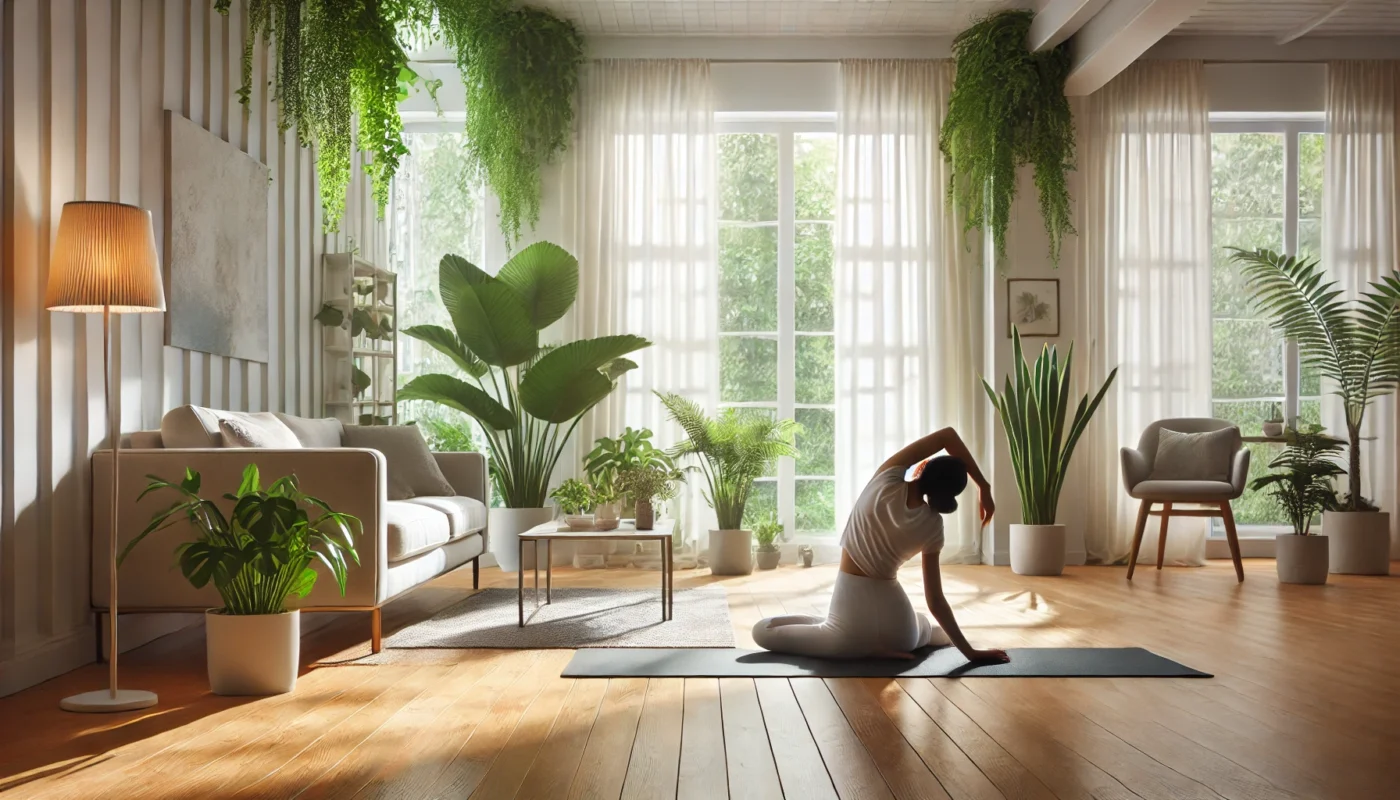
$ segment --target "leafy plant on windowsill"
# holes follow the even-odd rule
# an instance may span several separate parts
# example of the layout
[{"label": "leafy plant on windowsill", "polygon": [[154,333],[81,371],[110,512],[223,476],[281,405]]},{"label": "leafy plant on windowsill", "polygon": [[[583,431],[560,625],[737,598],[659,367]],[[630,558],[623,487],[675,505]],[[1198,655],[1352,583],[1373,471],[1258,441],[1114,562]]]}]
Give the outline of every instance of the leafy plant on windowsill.
[{"label": "leafy plant on windowsill", "polygon": [[1071,66],[1067,43],[1035,54],[1027,50],[1026,41],[1034,12],[1010,9],[986,16],[958,35],[953,42],[956,77],[940,136],[940,149],[951,168],[949,195],[965,213],[964,231],[990,228],[998,256],[1006,258],[1006,233],[1018,187],[1017,168],[1028,163],[1034,166],[1034,181],[1039,194],[1040,211],[1049,238],[1051,263],[1058,265],[1063,238],[1074,233],[1066,173],[1075,168],[1075,141],[1072,113],[1063,88]]},{"label": "leafy plant on windowsill", "polygon": [[656,393],[672,418],[681,426],[688,438],[668,451],[672,459],[695,456],[707,485],[705,499],[716,512],[719,530],[741,530],[745,506],[755,480],[769,473],[779,457],[796,457],[795,437],[802,430],[800,425],[789,419],[774,419],[766,415],[744,413],[728,407],[715,419],[706,415],[699,405],[679,395]]},{"label": "leafy plant on windowsill", "polygon": [[1251,251],[1232,247],[1232,261],[1240,266],[1255,299],[1271,317],[1273,326],[1284,338],[1297,340],[1301,363],[1318,371],[1327,380],[1344,408],[1348,442],[1348,494],[1340,511],[1375,511],[1377,507],[1361,496],[1361,431],[1367,409],[1375,398],[1391,393],[1400,385],[1400,271],[1394,270],[1374,283],[1354,301],[1346,300],[1336,281],[1327,280],[1318,260],[1284,255],[1265,249]]},{"label": "leafy plant on windowsill", "polygon": [[1269,467],[1278,471],[1256,478],[1251,484],[1251,490],[1259,491],[1267,488],[1280,508],[1288,518],[1296,535],[1309,535],[1313,517],[1321,511],[1337,510],[1338,505],[1332,481],[1335,477],[1347,474],[1336,460],[1345,444],[1321,433],[1322,426],[1312,425],[1305,430],[1285,432],[1287,444],[1281,453],[1269,463]]},{"label": "leafy plant on windowsill", "polygon": [[201,474],[188,468],[178,484],[153,476],[138,500],[155,491],[170,490],[182,498],[165,510],[155,514],[147,527],[124,547],[117,562],[121,563],[147,535],[185,520],[195,529],[195,539],[179,545],[176,552],[181,572],[197,590],[212,581],[224,602],[222,613],[234,615],[264,615],[285,613],[288,597],[306,597],[314,587],[319,573],[310,564],[316,559],[329,569],[343,595],[347,584],[347,561],[360,562],[353,542],[362,525],[356,517],[332,510],[326,503],[300,491],[294,474],[280,478],[263,490],[257,466],[247,466],[237,491],[223,496],[233,504],[232,514],[226,518],[214,502],[201,497]]}]

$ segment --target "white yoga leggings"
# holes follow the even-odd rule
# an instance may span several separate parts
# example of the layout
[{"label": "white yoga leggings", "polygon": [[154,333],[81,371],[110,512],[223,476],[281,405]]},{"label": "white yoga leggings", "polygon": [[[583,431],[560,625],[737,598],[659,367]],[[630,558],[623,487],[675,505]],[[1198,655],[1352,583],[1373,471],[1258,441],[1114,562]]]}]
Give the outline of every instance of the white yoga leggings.
[{"label": "white yoga leggings", "polygon": [[945,645],[950,643],[946,634],[923,614],[915,612],[907,596],[897,580],[879,580],[838,571],[828,615],[825,619],[807,615],[787,615],[763,619],[754,626],[752,636],[757,646],[771,651],[826,658],[858,658],[887,653],[908,652],[930,644]]}]

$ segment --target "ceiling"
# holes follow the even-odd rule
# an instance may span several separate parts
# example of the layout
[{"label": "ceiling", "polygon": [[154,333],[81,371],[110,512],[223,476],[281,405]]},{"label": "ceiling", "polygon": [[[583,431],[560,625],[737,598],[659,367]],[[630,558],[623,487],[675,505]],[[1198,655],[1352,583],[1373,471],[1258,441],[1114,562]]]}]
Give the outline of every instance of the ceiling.
[{"label": "ceiling", "polygon": [[[1337,0],[1211,0],[1197,13],[1176,29],[1176,33],[1202,35],[1259,35],[1280,36],[1294,31],[1339,5]],[[1351,0],[1341,4],[1336,12],[1311,30],[1310,35],[1377,35],[1400,34],[1400,0]]]}]

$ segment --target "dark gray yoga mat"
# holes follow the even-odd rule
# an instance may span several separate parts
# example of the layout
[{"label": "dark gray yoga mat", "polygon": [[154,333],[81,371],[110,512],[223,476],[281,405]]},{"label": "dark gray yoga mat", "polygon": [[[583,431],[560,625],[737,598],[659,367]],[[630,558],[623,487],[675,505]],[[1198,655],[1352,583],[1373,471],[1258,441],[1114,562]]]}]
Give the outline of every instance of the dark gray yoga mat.
[{"label": "dark gray yoga mat", "polygon": [[755,650],[729,649],[652,649],[644,648],[579,650],[562,672],[562,677],[581,678],[664,677],[818,677],[829,678],[856,677],[1175,677],[1206,678],[1213,677],[1141,648],[1018,648],[1009,650],[1010,664],[971,665],[955,648],[945,647],[917,652],[913,660],[883,659],[821,659]]}]

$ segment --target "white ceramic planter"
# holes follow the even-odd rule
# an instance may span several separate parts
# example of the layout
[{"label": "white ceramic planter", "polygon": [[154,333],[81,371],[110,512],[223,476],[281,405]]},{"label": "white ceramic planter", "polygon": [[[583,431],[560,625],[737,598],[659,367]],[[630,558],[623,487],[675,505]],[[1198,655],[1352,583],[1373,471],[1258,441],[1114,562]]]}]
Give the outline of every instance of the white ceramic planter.
[{"label": "white ceramic planter", "polygon": [[1329,545],[1327,536],[1309,535],[1281,534],[1276,537],[1276,567],[1280,583],[1314,585],[1326,584],[1329,568]]},{"label": "white ceramic planter", "polygon": [[1388,575],[1390,568],[1390,522],[1388,512],[1330,512],[1323,513],[1322,528],[1329,543],[1330,572],[1337,574]]},{"label": "white ceramic planter", "polygon": [[1066,530],[1063,524],[1041,525],[1011,524],[1010,529],[1010,557],[1012,570],[1015,574],[1037,576],[1057,576],[1062,574],[1065,565],[1066,541]]},{"label": "white ceramic planter", "polygon": [[756,552],[756,561],[758,570],[771,570],[776,569],[779,565],[781,557],[781,553],[779,549],[765,550],[761,548]]},{"label": "white ceramic planter", "polygon": [[713,575],[747,575],[752,573],[753,567],[751,530],[709,530],[709,565]]},{"label": "white ceramic planter", "polygon": [[299,611],[265,615],[229,615],[210,610],[205,613],[207,666],[211,689],[215,694],[235,696],[280,694],[292,691],[296,683],[299,662],[300,620]]},{"label": "white ceramic planter", "polygon": [[[502,571],[517,572],[521,568],[519,534],[553,520],[555,515],[555,508],[493,508],[489,510],[488,534],[490,549]],[[544,558],[545,548],[540,547],[537,559],[540,567],[545,568]],[[528,561],[530,548],[527,544],[525,557]]]}]

